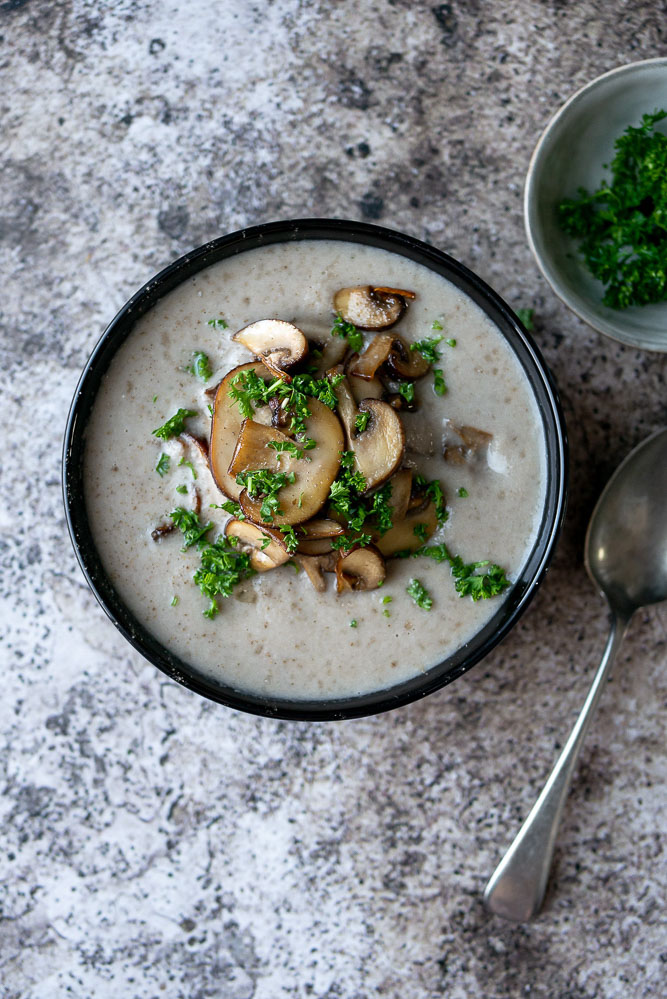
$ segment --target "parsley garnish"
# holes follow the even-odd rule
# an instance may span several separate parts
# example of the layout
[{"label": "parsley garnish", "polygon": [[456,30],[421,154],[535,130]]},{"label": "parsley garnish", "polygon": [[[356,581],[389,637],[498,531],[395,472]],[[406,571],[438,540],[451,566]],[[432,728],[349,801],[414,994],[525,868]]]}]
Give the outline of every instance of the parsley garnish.
[{"label": "parsley garnish", "polygon": [[331,335],[346,338],[350,349],[355,352],[361,352],[363,345],[363,336],[352,323],[346,322],[339,313],[335,320],[331,331]]},{"label": "parsley garnish", "polygon": [[442,369],[433,369],[434,383],[433,387],[436,395],[443,396],[447,391],[447,387],[444,378]]},{"label": "parsley garnish", "polygon": [[171,606],[177,606],[179,602],[179,597],[176,595],[174,595],[170,603]]},{"label": "parsley garnish", "polygon": [[382,612],[385,617],[389,618],[391,615],[391,614],[388,608],[384,608]]},{"label": "parsley garnish", "polygon": [[391,595],[387,595],[383,597],[382,602],[383,604],[387,604],[392,602],[393,601],[393,597]]},{"label": "parsley garnish", "polygon": [[197,474],[194,466],[192,462],[182,457],[178,463],[179,467],[181,466],[185,466],[189,467],[195,480],[197,479]]},{"label": "parsley garnish", "polygon": [[357,628],[358,624],[357,620],[355,619],[351,619],[348,625],[352,628]]},{"label": "parsley garnish", "polygon": [[437,521],[440,527],[448,520],[448,513],[446,507],[445,497],[440,482],[436,480],[427,481],[423,476],[418,474],[414,476],[414,484],[416,489],[422,491],[425,496],[433,500],[435,507]]},{"label": "parsley garnish", "polygon": [[[460,556],[452,556],[444,543],[439,545],[423,547],[413,553],[415,557],[424,556],[432,558],[439,563],[446,561],[450,564],[452,574],[456,580],[455,588],[462,597],[468,595],[475,601],[492,597],[500,594],[510,583],[506,576],[505,570],[495,564],[490,565],[489,560],[479,561],[465,564]],[[489,566],[488,570],[483,573],[479,573],[475,570]]]},{"label": "parsley garnish", "polygon": [[425,524],[421,523],[418,523],[414,526],[413,531],[414,535],[418,538],[422,545],[424,544],[426,540],[427,528]]},{"label": "parsley garnish", "polygon": [[366,429],[368,423],[370,419],[370,412],[360,412],[355,419],[355,428],[358,433],[363,433]]},{"label": "parsley garnish", "polygon": [[196,351],[193,354],[193,363],[185,369],[203,382],[208,381],[212,375],[212,370],[208,356],[204,352]]},{"label": "parsley garnish", "polygon": [[236,550],[230,539],[221,536],[212,543],[206,541],[204,535],[213,527],[211,523],[202,525],[197,514],[193,511],[177,508],[170,516],[174,522],[184,533],[184,542],[183,552],[196,543],[200,553],[201,562],[193,576],[193,580],[199,587],[203,595],[209,599],[209,607],[202,613],[212,619],[218,612],[217,596],[229,597],[237,584],[256,574],[250,565],[250,554]]},{"label": "parsley garnish", "polygon": [[411,596],[417,606],[426,610],[430,610],[433,602],[432,599],[425,588],[417,579],[413,578],[410,582],[406,589],[407,593]]},{"label": "parsley garnish", "polygon": [[278,493],[284,486],[295,481],[295,473],[274,472],[267,470],[251,470],[239,473],[236,478],[237,483],[246,489],[249,496],[253,499],[263,498],[260,510],[261,521],[273,521],[275,515],[281,515],[282,511],[279,504]]},{"label": "parsley garnish", "polygon": [[296,552],[298,547],[298,539],[293,526],[287,525],[280,528],[281,533],[285,536],[286,547],[288,552],[292,554]]},{"label": "parsley garnish", "polygon": [[231,382],[230,397],[238,403],[242,415],[250,419],[254,413],[254,408],[268,404],[270,399],[277,397],[281,400],[281,408],[291,416],[290,432],[298,435],[305,434],[306,422],[310,415],[308,407],[308,397],[316,398],[334,411],[337,405],[337,400],[334,389],[345,375],[337,375],[330,379],[324,378],[318,379],[307,373],[296,374],[289,384],[279,377],[267,383],[252,369],[235,375]]},{"label": "parsley garnish", "polygon": [[458,496],[461,498],[466,498],[470,495],[465,487],[460,487],[458,490]]},{"label": "parsley garnish", "polygon": [[223,330],[228,328],[228,323],[222,318],[212,318],[207,321],[207,325],[213,328]]},{"label": "parsley garnish", "polygon": [[186,509],[182,507],[177,507],[170,515],[170,516],[176,527],[182,531],[184,536],[184,544],[181,550],[185,551],[194,545],[200,548],[207,543],[205,540],[205,535],[213,526],[212,522],[202,525],[199,516],[194,511]]},{"label": "parsley garnish", "polygon": [[400,382],[398,385],[398,392],[406,401],[409,404],[413,402],[415,389],[414,382]]},{"label": "parsley garnish", "polygon": [[434,330],[440,331],[443,330],[443,326],[440,322],[439,320],[434,320],[431,327]]},{"label": "parsley garnish", "polygon": [[152,398],[152,402],[155,403],[157,401],[158,397],[158,395],[154,395]]},{"label": "parsley garnish", "polygon": [[160,427],[153,431],[153,435],[161,439],[166,440],[177,436],[182,433],[185,427],[185,421],[188,417],[197,416],[196,411],[179,408],[177,412]]},{"label": "parsley garnish", "polygon": [[187,491],[187,486],[183,484],[176,486],[176,491],[180,494],[186,494],[188,490]]},{"label": "parsley garnish", "polygon": [[565,232],[579,241],[578,249],[591,273],[606,286],[602,302],[615,309],[623,309],[631,305],[642,305],[667,300],[667,135],[654,130],[655,125],[667,116],[666,110],[643,115],[640,127],[628,127],[615,143],[615,155],[611,163],[611,185],[604,179],[598,190],[590,194],[581,186],[577,198],[563,200],[558,207],[558,217]]},{"label": "parsley garnish", "polygon": [[246,519],[245,515],[239,503],[230,500],[220,504],[210,504],[211,508],[221,509],[230,514],[237,519],[242,521]]},{"label": "parsley garnish", "polygon": [[373,537],[368,534],[360,534],[354,538],[346,536],[335,538],[331,540],[331,546],[333,550],[341,550],[348,551],[355,547],[364,547],[371,543]]},{"label": "parsley garnish", "polygon": [[301,448],[291,441],[287,442],[273,441],[268,442],[266,446],[276,451],[279,455],[284,452],[288,453],[298,459],[304,459],[308,461],[313,460],[305,452],[315,447],[317,443],[312,438],[308,438],[302,444]]},{"label": "parsley garnish", "polygon": [[167,474],[170,464],[170,458],[166,453],[161,453],[157,463],[155,469],[162,478]]},{"label": "parsley garnish", "polygon": [[527,331],[531,332],[534,331],[534,309],[530,308],[518,308],[516,311],[516,315]]},{"label": "parsley garnish", "polygon": [[454,338],[450,338],[445,340],[445,343],[450,347],[456,347],[457,343],[456,339]]},{"label": "parsley garnish", "polygon": [[386,483],[369,497],[363,497],[366,487],[366,480],[360,472],[353,471],[355,456],[353,451],[343,451],[341,455],[341,469],[336,480],[331,485],[329,499],[332,509],[346,518],[348,528],[358,533],[368,518],[373,518],[381,535],[392,527],[392,509],[389,504],[392,490],[391,482]]},{"label": "parsley garnish", "polygon": [[[433,365],[440,357],[440,353],[436,347],[443,339],[442,335],[434,338],[421,340],[410,345],[410,351],[418,350],[426,360]],[[436,328],[443,329],[440,325]],[[436,329],[435,324],[432,328]]]}]

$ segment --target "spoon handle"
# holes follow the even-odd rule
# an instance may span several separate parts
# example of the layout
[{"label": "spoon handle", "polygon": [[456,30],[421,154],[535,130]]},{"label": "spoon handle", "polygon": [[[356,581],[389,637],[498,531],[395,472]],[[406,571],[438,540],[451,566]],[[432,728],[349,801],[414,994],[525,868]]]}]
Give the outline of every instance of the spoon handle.
[{"label": "spoon handle", "polygon": [[486,886],[484,897],[485,904],[490,911],[505,918],[519,922],[528,920],[539,911],[544,897],[559,825],[575,767],[590,721],[628,626],[629,617],[614,611],[610,633],[601,661],[578,719],[542,791],[514,840]]}]

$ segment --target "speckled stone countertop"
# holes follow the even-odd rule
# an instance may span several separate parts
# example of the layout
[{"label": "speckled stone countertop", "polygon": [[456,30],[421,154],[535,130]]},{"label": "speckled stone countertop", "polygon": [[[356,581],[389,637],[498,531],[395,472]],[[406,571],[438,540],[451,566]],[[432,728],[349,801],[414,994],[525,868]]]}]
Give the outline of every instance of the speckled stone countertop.
[{"label": "speckled stone countertop", "polygon": [[[604,643],[608,617],[582,566],[587,517],[607,476],[632,446],[666,421],[665,357],[624,348],[591,331],[555,299],[530,256],[522,225],[521,192],[530,152],[550,114],[581,84],[622,63],[667,53],[667,12],[663,2],[458,2],[279,0],[267,3],[119,0],[0,0],[0,262],[0,378],[4,419],[0,514],[1,602],[0,995],[4,998],[171,997],[241,999],[393,997],[588,999],[659,996],[666,972],[665,735],[666,606],[637,614],[590,734],[565,816],[545,910],[535,922],[515,927],[485,913],[480,899],[484,883],[531,805],[581,704]],[[80,370],[107,321],[148,277],[188,248],[249,223],[310,215],[367,218],[431,241],[471,266],[513,305],[535,308],[537,340],[558,381],[568,421],[572,453],[570,506],[562,540],[547,582],[517,628],[485,662],[439,694],[387,715],[338,724],[291,724],[243,715],[200,699],[147,665],[119,636],[90,595],[72,553],[62,511],[59,462],[66,413]]]}]

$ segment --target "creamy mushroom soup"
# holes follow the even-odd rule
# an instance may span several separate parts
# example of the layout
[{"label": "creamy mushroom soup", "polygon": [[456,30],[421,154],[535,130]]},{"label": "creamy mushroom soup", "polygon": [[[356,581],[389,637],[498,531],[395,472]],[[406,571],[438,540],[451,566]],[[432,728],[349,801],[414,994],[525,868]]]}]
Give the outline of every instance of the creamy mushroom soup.
[{"label": "creamy mushroom soup", "polygon": [[[468,562],[487,560],[504,568],[510,581],[522,570],[536,539],[545,496],[545,443],[540,417],[526,376],[498,330],[475,303],[448,281],[416,263],[386,251],[346,242],[309,240],[250,250],[205,269],[159,301],[139,322],[113,360],[99,390],[87,430],[84,477],[86,503],[94,539],[111,582],[132,612],[159,641],[185,660],[235,688],[273,697],[301,699],[346,697],[388,687],[428,669],[469,641],[498,609],[508,593],[477,601],[457,593],[449,562],[426,557],[387,558],[385,582],[378,589],[336,591],[336,574],[324,573],[325,592],[318,592],[304,570],[296,572],[293,560],[241,582],[228,599],[217,598],[219,614],[205,617],[209,603],[192,579],[202,559],[195,544],[183,552],[183,533],[170,529],[173,509],[198,509],[201,523],[213,522],[208,541],[221,534],[231,516],[219,507],[225,501],[194,438],[209,439],[215,386],[234,367],[254,360],[246,347],[231,335],[259,319],[276,318],[295,324],[310,340],[332,345],[333,297],[340,289],[360,285],[412,290],[415,296],[392,330],[408,344],[439,337],[438,358],[414,384],[416,411],[399,413],[405,433],[403,466],[443,485],[449,517],[426,542],[428,547],[446,543],[448,552]],[[153,433],[180,409],[194,412],[184,421],[190,436],[160,440]],[[194,352],[204,352],[210,363],[211,373],[198,369]],[[433,603],[421,598],[412,581],[416,579]],[[375,336],[365,332],[365,346]]]}]

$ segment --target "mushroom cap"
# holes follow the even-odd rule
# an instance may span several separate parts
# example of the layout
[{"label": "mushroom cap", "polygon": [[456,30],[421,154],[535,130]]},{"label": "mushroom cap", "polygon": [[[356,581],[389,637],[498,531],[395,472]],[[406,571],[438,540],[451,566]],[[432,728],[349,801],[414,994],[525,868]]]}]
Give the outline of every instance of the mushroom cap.
[{"label": "mushroom cap", "polygon": [[250,554],[250,563],[252,568],[259,572],[267,571],[285,563],[290,557],[284,545],[275,536],[264,532],[255,524],[236,519],[232,519],[226,523],[224,532],[226,537],[234,537],[238,539],[241,548]]},{"label": "mushroom cap", "polygon": [[[414,510],[410,510],[402,520],[394,523],[393,527],[383,535],[374,541],[378,549],[385,557],[390,557],[402,551],[414,551],[421,547],[425,540],[431,537],[438,527],[437,517],[434,503],[430,501],[426,506],[422,505]],[[416,525],[424,525],[423,540],[414,533]]]},{"label": "mushroom cap", "polygon": [[[338,411],[345,430],[348,448],[355,452],[356,466],[366,480],[366,492],[373,490],[382,483],[398,469],[403,458],[405,446],[405,435],[399,415],[387,403],[374,399],[365,399],[357,407],[346,377],[336,385],[335,390],[338,402]],[[357,433],[355,421],[359,413],[369,413],[369,418],[365,431]]]},{"label": "mushroom cap", "polygon": [[[218,488],[232,500],[238,501],[242,487],[237,484],[234,476],[229,473],[229,467],[244,418],[239,406],[231,397],[232,381],[239,374],[252,371],[265,380],[270,381],[272,377],[267,368],[261,363],[254,361],[239,366],[231,370],[221,381],[215,396],[209,453],[209,461],[212,474]],[[268,406],[256,410],[253,414],[253,421],[269,425],[271,421],[271,413]]]},{"label": "mushroom cap", "polygon": [[407,306],[406,298],[410,297],[415,298],[414,293],[392,289],[364,285],[340,289],[334,296],[333,304],[335,312],[341,315],[344,320],[351,323],[360,329],[369,330],[378,330],[390,328],[401,318]]},{"label": "mushroom cap", "polygon": [[232,340],[241,343],[262,360],[269,370],[280,377],[285,377],[285,370],[302,360],[308,354],[308,343],[302,331],[292,323],[278,319],[263,319],[246,326],[233,335]]},{"label": "mushroom cap", "polygon": [[336,585],[339,593],[349,589],[362,590],[369,590],[377,588],[385,579],[386,571],[385,561],[379,550],[373,544],[368,546],[355,548],[346,553],[341,552],[336,563]]},{"label": "mushroom cap", "polygon": [[412,350],[398,334],[394,334],[392,348],[387,359],[387,366],[394,375],[401,379],[414,380],[424,376],[430,368],[430,362],[417,350]]}]

